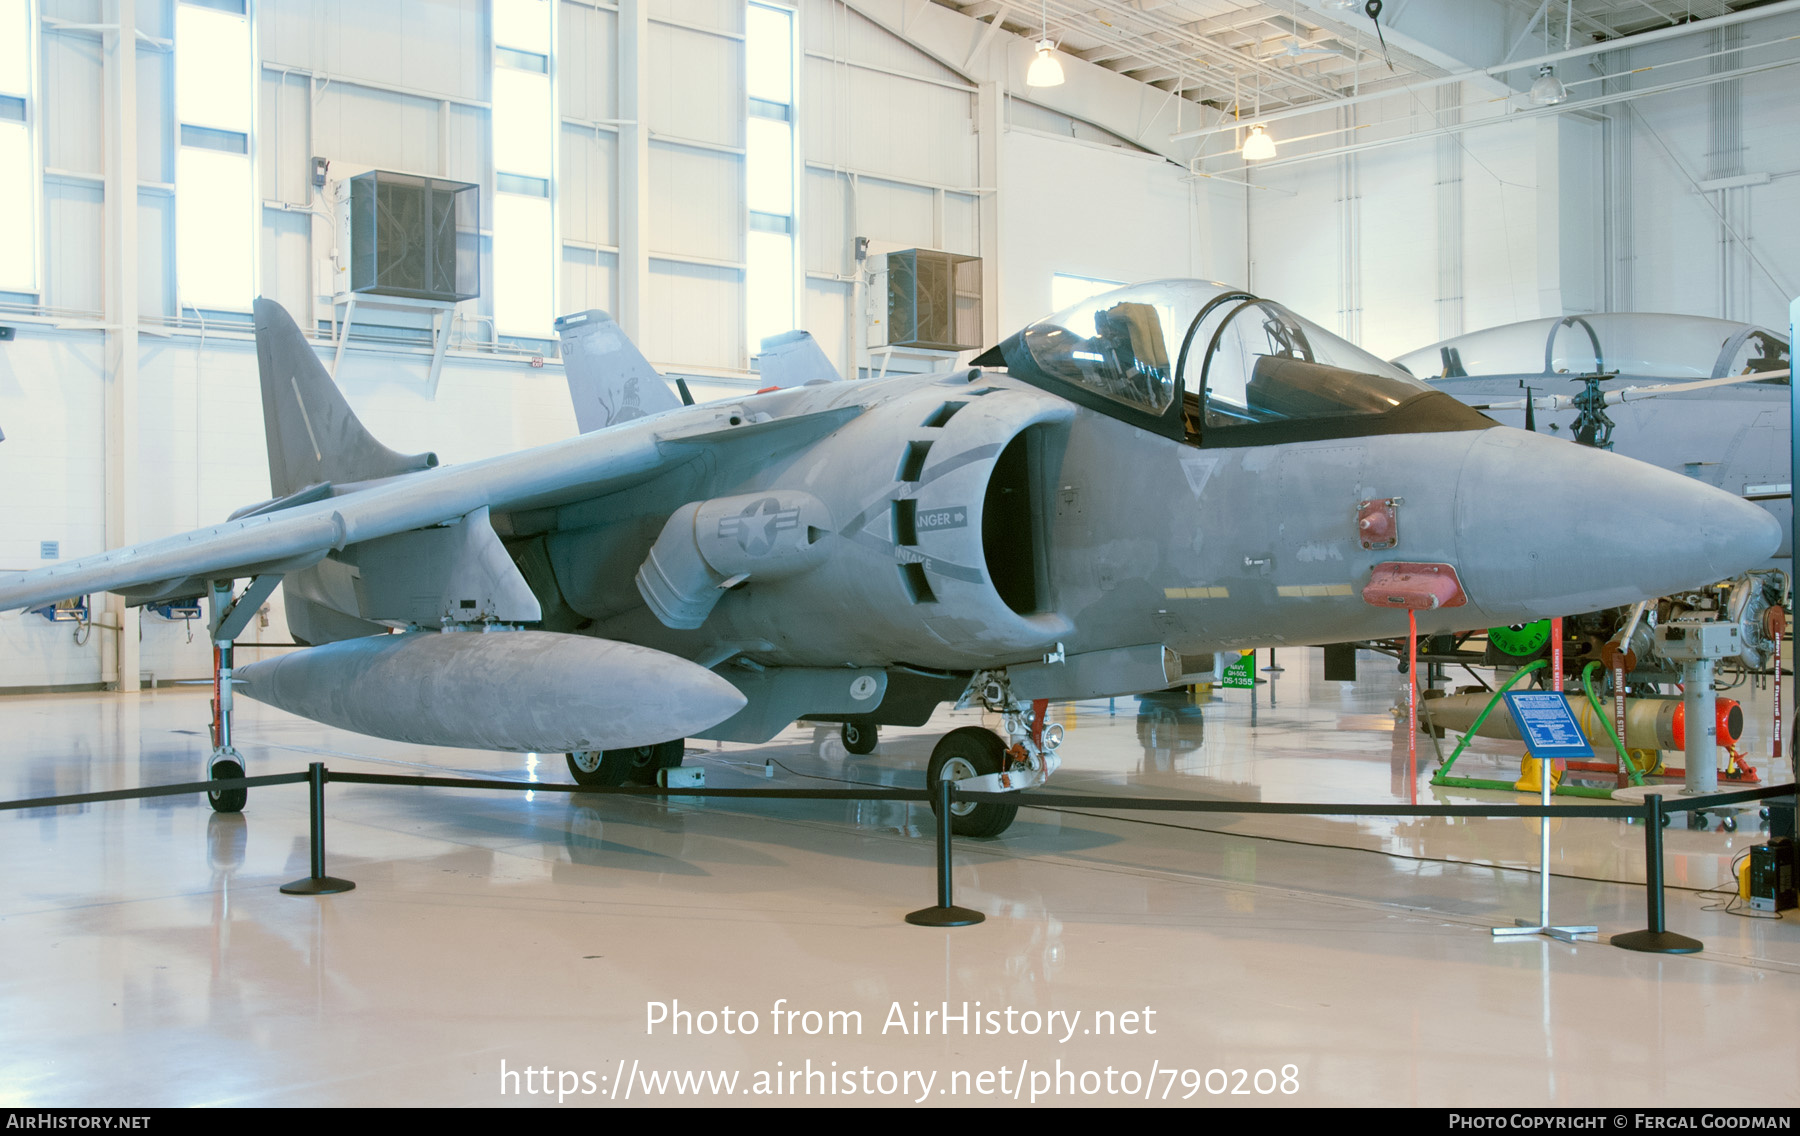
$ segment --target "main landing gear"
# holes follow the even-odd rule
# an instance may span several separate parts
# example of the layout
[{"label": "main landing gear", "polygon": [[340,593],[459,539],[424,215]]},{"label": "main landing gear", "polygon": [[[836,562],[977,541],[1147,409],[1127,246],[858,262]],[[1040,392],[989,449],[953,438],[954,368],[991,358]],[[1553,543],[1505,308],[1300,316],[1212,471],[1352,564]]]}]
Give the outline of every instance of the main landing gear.
[{"label": "main landing gear", "polygon": [[656,786],[659,770],[680,767],[685,753],[685,738],[652,745],[602,751],[580,751],[567,754],[569,770],[577,783],[585,786],[616,787],[624,785]]},{"label": "main landing gear", "polygon": [[[1028,713],[1012,694],[1004,671],[979,673],[971,686],[971,696],[965,700],[1002,715],[1005,738],[983,727],[961,727],[944,736],[933,750],[927,769],[926,782],[929,789],[942,779],[952,779],[960,790],[991,792],[1018,790],[1042,785],[1061,764],[1056,754],[1064,733],[1060,724],[1045,725],[1048,701],[1034,700]],[[951,805],[953,833],[974,838],[999,836],[1015,821],[1018,804],[992,802],[961,802]]]},{"label": "main landing gear", "polygon": [[879,741],[879,727],[875,725],[846,722],[842,724],[840,734],[842,742],[848,752],[855,755],[866,755],[873,752]]}]

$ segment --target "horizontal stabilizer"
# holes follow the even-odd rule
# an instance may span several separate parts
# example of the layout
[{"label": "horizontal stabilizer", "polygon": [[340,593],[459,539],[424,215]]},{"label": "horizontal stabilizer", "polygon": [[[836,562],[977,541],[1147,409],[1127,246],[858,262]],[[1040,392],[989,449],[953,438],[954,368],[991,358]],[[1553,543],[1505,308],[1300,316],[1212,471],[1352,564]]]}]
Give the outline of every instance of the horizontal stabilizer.
[{"label": "horizontal stabilizer", "polygon": [[754,361],[764,386],[789,387],[839,381],[841,377],[811,334],[800,329],[763,339],[763,351]]},{"label": "horizontal stabilizer", "polygon": [[673,392],[610,315],[597,309],[557,318],[554,325],[560,339],[566,380],[569,386],[579,430],[587,433],[682,405]]},{"label": "horizontal stabilizer", "polygon": [[254,304],[255,328],[272,493],[279,499],[323,482],[352,483],[385,478],[434,467],[437,463],[436,454],[402,455],[385,447],[365,429],[288,313],[272,300],[258,299]]}]

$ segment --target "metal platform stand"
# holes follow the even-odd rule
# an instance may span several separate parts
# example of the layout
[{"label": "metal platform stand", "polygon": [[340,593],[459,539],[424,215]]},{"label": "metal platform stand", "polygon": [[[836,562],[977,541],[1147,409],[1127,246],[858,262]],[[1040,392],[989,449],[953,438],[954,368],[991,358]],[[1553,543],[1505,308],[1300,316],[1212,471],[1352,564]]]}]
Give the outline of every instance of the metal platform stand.
[{"label": "metal platform stand", "polygon": [[976,925],[986,920],[982,912],[954,904],[952,885],[952,781],[947,777],[936,783],[937,803],[938,901],[936,905],[911,912],[904,917],[908,924],[932,927],[958,927]]},{"label": "metal platform stand", "polygon": [[326,779],[326,770],[322,763],[314,762],[309,765],[310,876],[281,885],[280,893],[292,895],[325,895],[346,892],[356,888],[354,882],[327,874],[325,864],[325,843],[323,790]]},{"label": "metal platform stand", "polygon": [[[1648,810],[1645,822],[1646,862],[1646,880],[1649,928],[1610,937],[1613,946],[1644,953],[1677,954],[1697,953],[1703,949],[1702,941],[1667,930],[1665,920],[1662,835],[1664,817],[1661,794],[1653,792],[1642,796]],[[1626,790],[1619,793],[1622,799],[1633,799],[1624,796]]]},{"label": "metal platform stand", "polygon": [[[1539,913],[1536,921],[1516,920],[1513,926],[1492,928],[1492,935],[1497,940],[1516,940],[1543,935],[1564,942],[1574,943],[1583,935],[1598,936],[1598,926],[1553,925],[1550,916],[1550,815],[1540,817]],[[1562,651],[1563,621],[1559,616],[1551,621],[1551,662],[1552,688],[1561,698],[1563,661]],[[1540,802],[1544,810],[1550,808],[1555,785],[1554,764],[1552,759],[1533,756],[1539,762]]]},{"label": "metal platform stand", "polygon": [[[1598,926],[1552,925],[1550,917],[1550,816],[1545,816],[1540,819],[1540,865],[1539,912],[1537,921],[1515,920],[1515,926],[1492,928],[1492,934],[1496,940],[1514,940],[1541,935],[1565,942],[1575,943],[1581,935],[1598,935]],[[1540,763],[1540,802],[1546,809],[1550,807],[1554,781],[1552,763],[1549,759],[1537,759]]]}]

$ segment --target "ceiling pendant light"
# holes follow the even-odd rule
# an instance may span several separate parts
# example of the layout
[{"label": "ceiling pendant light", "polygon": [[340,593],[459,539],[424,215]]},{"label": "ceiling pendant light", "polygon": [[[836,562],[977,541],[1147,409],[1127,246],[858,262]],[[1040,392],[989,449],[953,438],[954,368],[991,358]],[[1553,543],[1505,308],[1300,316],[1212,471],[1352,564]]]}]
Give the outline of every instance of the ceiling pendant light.
[{"label": "ceiling pendant light", "polygon": [[1251,129],[1242,146],[1241,155],[1245,161],[1259,161],[1276,157],[1276,144],[1263,125],[1256,125]]},{"label": "ceiling pendant light", "polygon": [[1559,104],[1568,99],[1568,91],[1562,82],[1555,77],[1553,65],[1545,64],[1540,69],[1537,78],[1529,90],[1529,99],[1534,105],[1547,106]]},{"label": "ceiling pendant light", "polygon": [[1064,74],[1059,62],[1052,53],[1053,43],[1046,37],[1038,42],[1036,56],[1029,67],[1026,79],[1027,85],[1033,87],[1047,87],[1061,85],[1064,81]]},{"label": "ceiling pendant light", "polygon": [[1054,44],[1048,35],[1047,24],[1047,0],[1043,0],[1041,37],[1036,46],[1036,55],[1028,69],[1026,82],[1029,87],[1050,87],[1064,84],[1064,74],[1060,63],[1053,54]]}]

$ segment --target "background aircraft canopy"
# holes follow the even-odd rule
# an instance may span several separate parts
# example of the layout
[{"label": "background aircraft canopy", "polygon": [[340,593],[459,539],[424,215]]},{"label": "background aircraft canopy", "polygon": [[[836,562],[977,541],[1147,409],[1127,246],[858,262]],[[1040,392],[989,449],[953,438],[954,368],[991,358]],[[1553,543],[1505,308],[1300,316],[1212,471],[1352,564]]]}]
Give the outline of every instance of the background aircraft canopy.
[{"label": "background aircraft canopy", "polygon": [[1789,345],[1783,336],[1755,325],[1697,316],[1631,313],[1598,313],[1515,323],[1461,336],[1404,355],[1394,361],[1416,376],[1445,378],[1492,375],[1581,375],[1607,371],[1633,376],[1697,380],[1789,368]]},{"label": "background aircraft canopy", "polygon": [[1302,419],[1344,418],[1384,413],[1432,389],[1401,370],[1274,303],[1218,282],[1166,279],[1098,294],[1027,327],[1001,349],[1010,371],[1022,379],[1067,384],[1132,417],[1163,418],[1182,395],[1206,392],[1206,425],[1225,426]]}]

